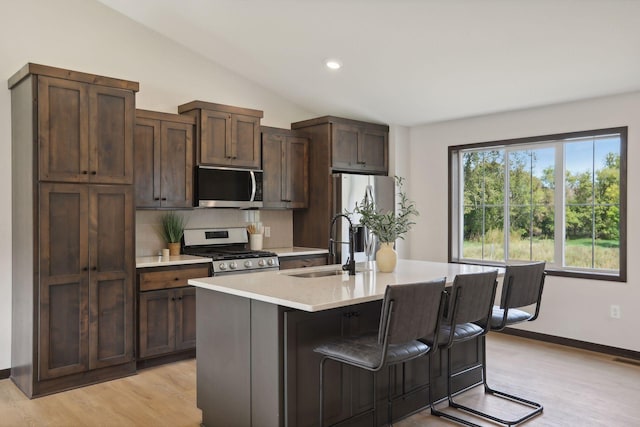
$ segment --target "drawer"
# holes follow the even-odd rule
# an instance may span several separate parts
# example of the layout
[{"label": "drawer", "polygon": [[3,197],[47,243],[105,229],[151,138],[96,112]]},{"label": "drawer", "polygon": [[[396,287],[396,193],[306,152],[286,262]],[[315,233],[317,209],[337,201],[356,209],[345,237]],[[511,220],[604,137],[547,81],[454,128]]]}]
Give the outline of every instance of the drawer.
[{"label": "drawer", "polygon": [[139,273],[139,291],[146,291],[181,287],[188,286],[187,280],[194,278],[205,277],[209,276],[210,265],[193,266],[158,270],[143,272]]}]

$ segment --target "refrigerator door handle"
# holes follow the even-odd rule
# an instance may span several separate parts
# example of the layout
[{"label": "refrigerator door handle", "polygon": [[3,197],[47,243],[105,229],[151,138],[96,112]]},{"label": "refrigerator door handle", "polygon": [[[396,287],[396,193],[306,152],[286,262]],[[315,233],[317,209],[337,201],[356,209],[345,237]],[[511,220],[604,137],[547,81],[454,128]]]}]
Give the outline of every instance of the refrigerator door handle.
[{"label": "refrigerator door handle", "polygon": [[[375,249],[375,238],[370,230],[364,228],[364,251],[368,261],[373,259],[373,252]],[[365,192],[364,199],[364,203],[375,203],[373,195],[373,189],[371,185],[367,185]]]}]

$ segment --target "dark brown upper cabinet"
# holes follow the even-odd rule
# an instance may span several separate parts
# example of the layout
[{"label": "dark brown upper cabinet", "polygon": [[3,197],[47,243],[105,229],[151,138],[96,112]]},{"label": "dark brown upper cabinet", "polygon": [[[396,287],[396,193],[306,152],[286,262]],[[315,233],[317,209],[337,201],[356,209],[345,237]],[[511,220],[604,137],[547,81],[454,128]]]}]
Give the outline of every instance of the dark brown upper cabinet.
[{"label": "dark brown upper cabinet", "polygon": [[133,180],[133,115],[135,104],[133,90],[90,84],[74,80],[39,75],[37,79],[38,113],[38,128],[40,180],[44,181],[131,184]]},{"label": "dark brown upper cabinet", "polygon": [[264,208],[275,208],[292,209],[307,208],[309,196],[308,181],[309,155],[309,142],[308,138],[297,136],[290,130],[262,126],[262,168],[264,172],[263,179],[263,198]]},{"label": "dark brown upper cabinet", "polygon": [[365,174],[386,175],[388,171],[388,126],[357,121],[330,116],[326,116],[291,124],[291,128],[296,132],[302,132],[309,137],[309,187],[310,191],[308,208],[293,211],[293,246],[312,247],[326,247],[332,215],[332,201],[335,196],[333,188],[332,173],[344,172]]},{"label": "dark brown upper cabinet", "polygon": [[188,208],[193,206],[193,162],[194,154],[193,145],[195,118],[190,116],[171,114],[141,110],[136,110],[136,120],[134,140],[136,208]]},{"label": "dark brown upper cabinet", "polygon": [[261,165],[260,119],[264,116],[262,111],[200,101],[194,101],[178,106],[178,112],[196,118],[196,165],[224,166],[259,169]]},{"label": "dark brown upper cabinet", "polygon": [[333,172],[349,172],[384,175],[388,173],[388,139],[389,127],[385,125],[375,124],[330,116],[326,116],[301,122],[294,123],[290,126],[295,130],[299,129],[311,133],[312,144],[325,144],[329,151],[321,150],[329,154],[330,166]]}]

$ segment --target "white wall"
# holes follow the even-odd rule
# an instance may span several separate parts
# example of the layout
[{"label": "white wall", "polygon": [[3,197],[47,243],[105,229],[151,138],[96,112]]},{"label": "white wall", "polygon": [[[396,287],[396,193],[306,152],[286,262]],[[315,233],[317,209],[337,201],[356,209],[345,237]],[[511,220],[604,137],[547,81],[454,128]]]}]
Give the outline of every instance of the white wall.
[{"label": "white wall", "polygon": [[[640,320],[640,266],[636,262],[640,253],[640,221],[640,193],[633,187],[640,179],[640,92],[579,102],[440,123],[412,128],[410,132],[410,197],[414,199],[421,214],[419,223],[410,235],[410,253],[412,258],[437,261],[447,261],[448,199],[448,168],[447,147],[453,145],[621,126],[628,126],[628,234],[628,283],[587,280],[547,276],[541,313],[539,319],[522,327],[532,331],[626,349],[640,351],[640,335],[637,330]],[[609,319],[610,304],[620,304],[623,317],[619,320]]]},{"label": "white wall", "polygon": [[[263,124],[278,127],[289,127],[289,123],[317,116],[258,86],[143,27],[93,0],[22,0],[3,2],[0,17],[0,79],[5,81],[28,62],[37,63],[140,82],[140,91],[137,96],[137,107],[166,112],[177,112],[177,105],[196,99],[262,110],[264,114]],[[6,237],[0,241],[0,346],[0,370],[10,368],[11,317],[11,209],[0,210],[0,234]],[[4,84],[0,90],[0,152],[4,153],[0,158],[0,205],[7,207],[11,202],[11,165],[10,92]]]}]

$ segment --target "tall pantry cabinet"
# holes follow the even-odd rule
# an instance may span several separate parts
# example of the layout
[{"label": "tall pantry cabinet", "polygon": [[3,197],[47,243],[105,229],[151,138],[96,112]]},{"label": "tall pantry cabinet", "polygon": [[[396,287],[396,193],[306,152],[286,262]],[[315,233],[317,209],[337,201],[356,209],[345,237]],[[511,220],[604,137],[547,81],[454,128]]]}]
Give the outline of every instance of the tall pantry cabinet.
[{"label": "tall pantry cabinet", "polygon": [[135,118],[135,94],[138,90],[138,83],[28,63],[9,80],[12,103],[12,251],[13,261],[12,316],[12,359],[11,378],[27,396],[33,397],[135,373],[134,336],[135,213],[133,186],[133,133]]}]

